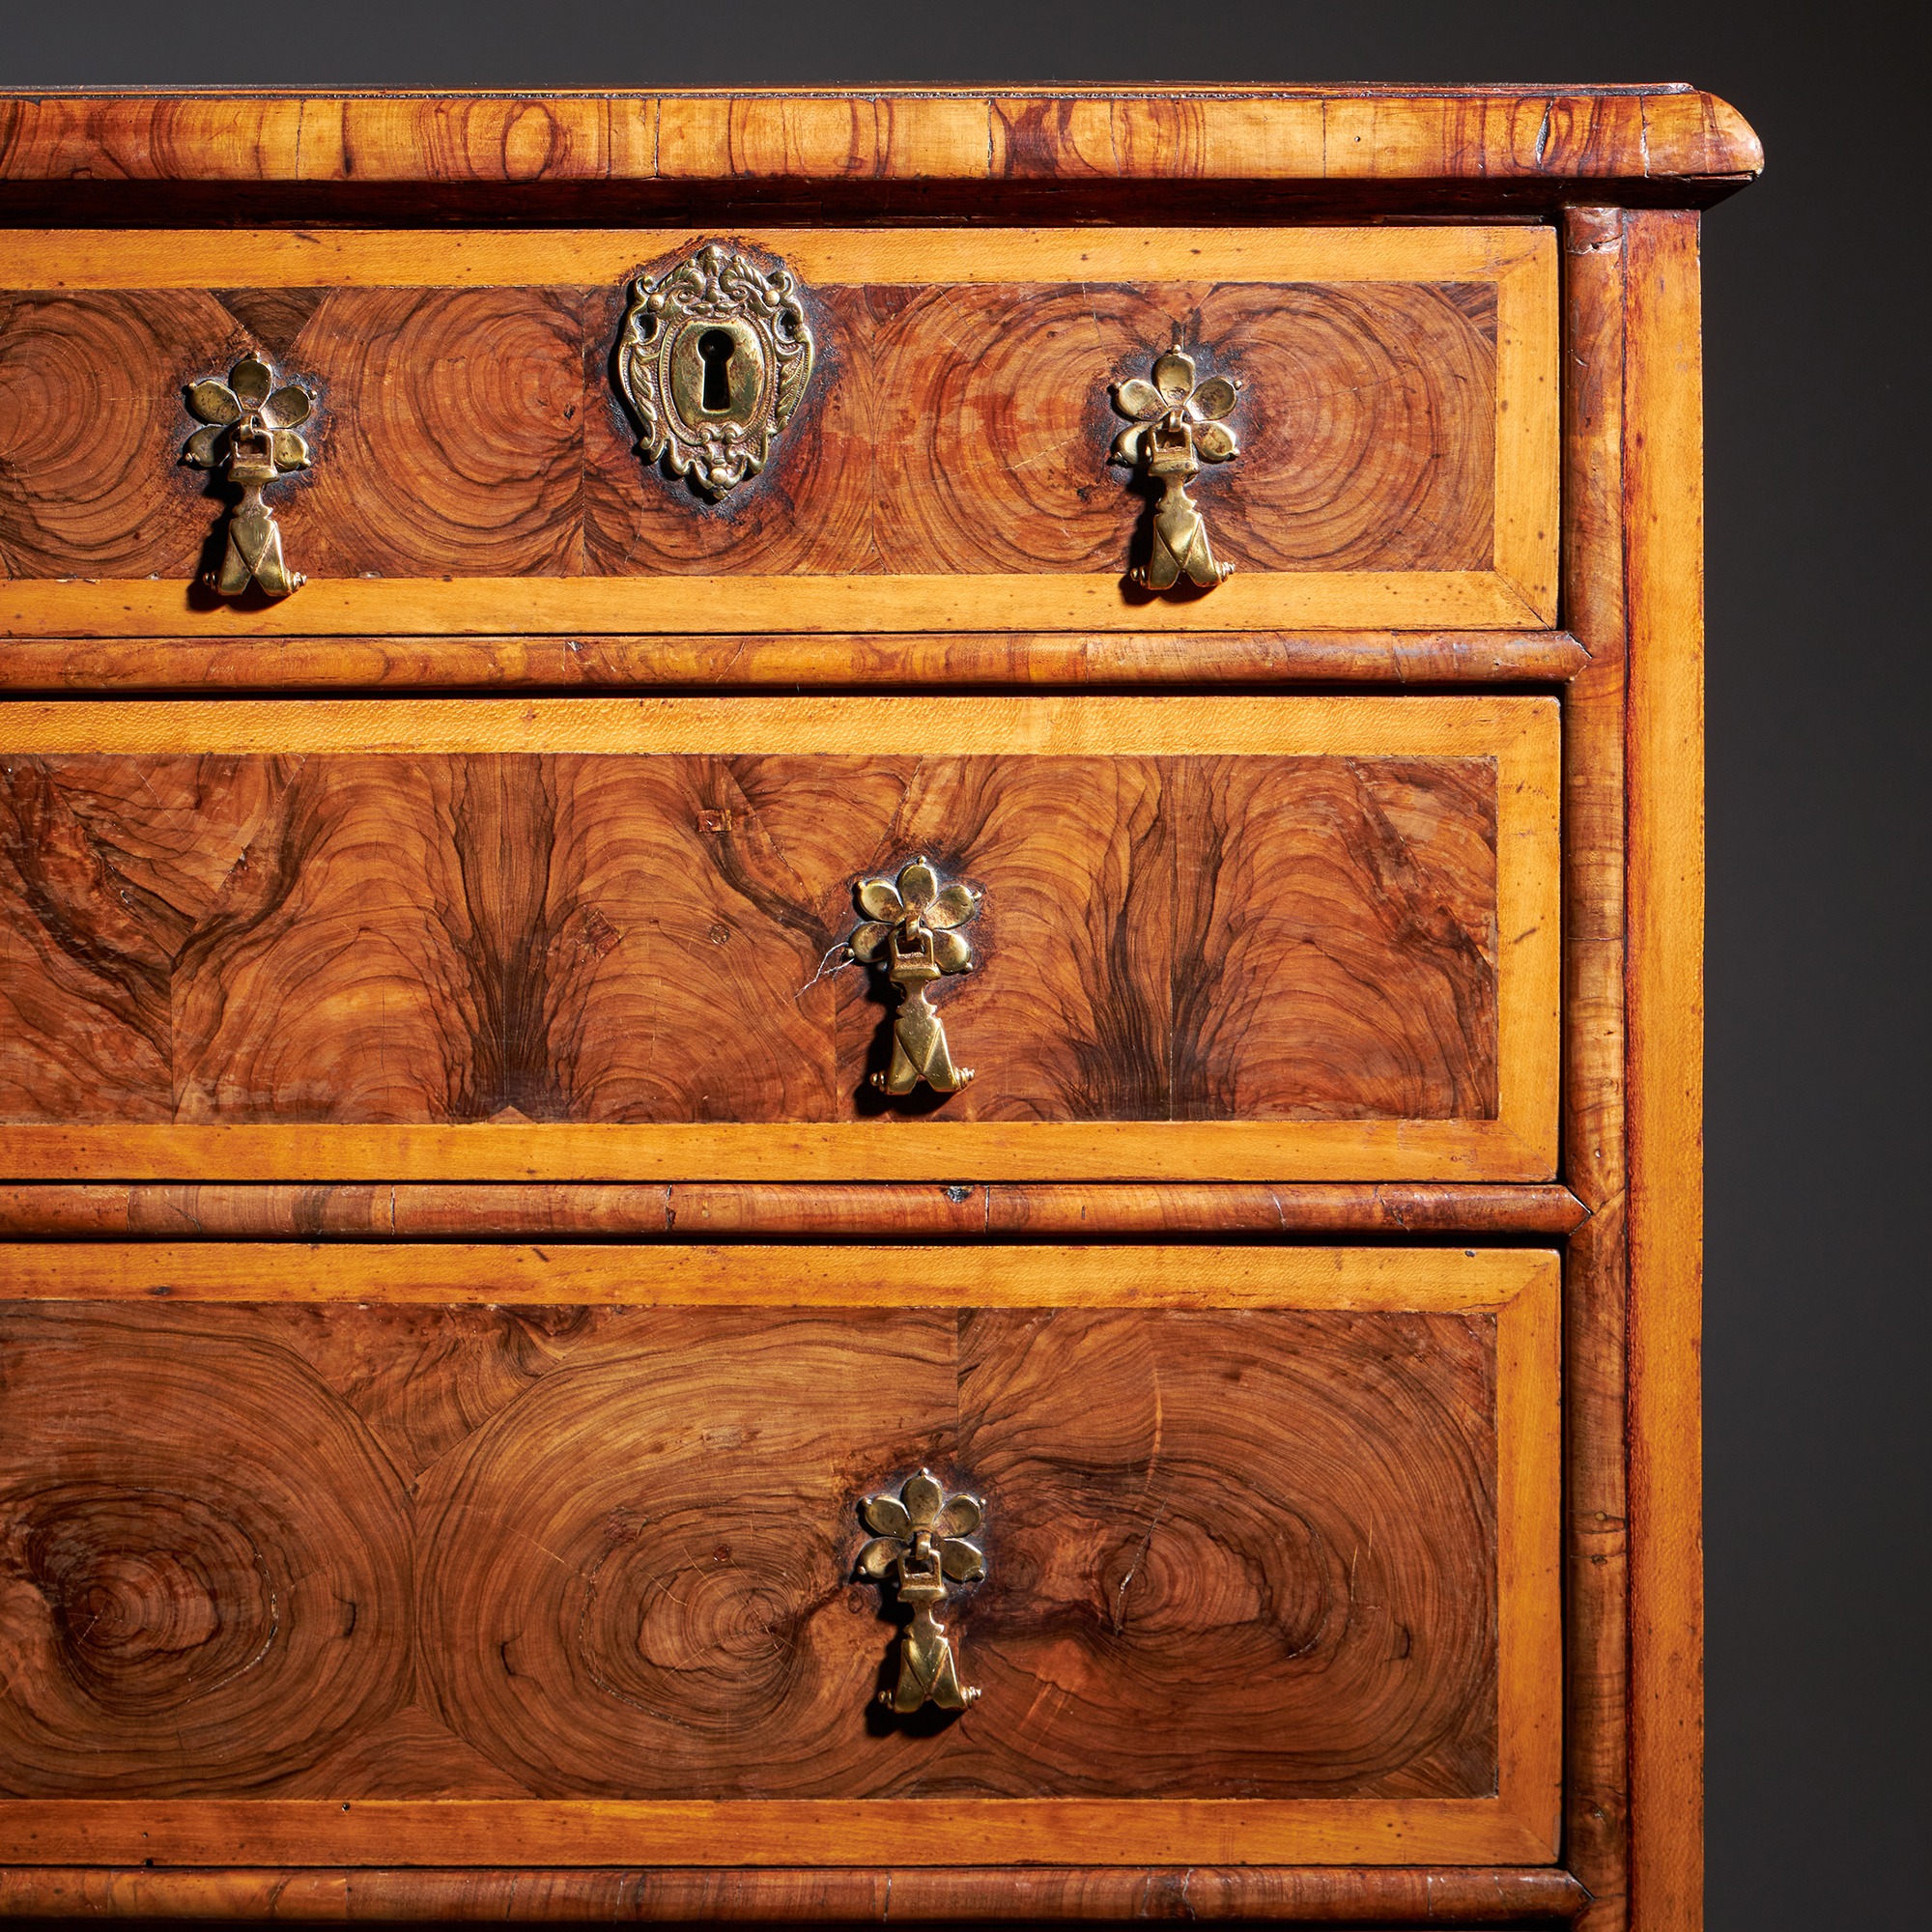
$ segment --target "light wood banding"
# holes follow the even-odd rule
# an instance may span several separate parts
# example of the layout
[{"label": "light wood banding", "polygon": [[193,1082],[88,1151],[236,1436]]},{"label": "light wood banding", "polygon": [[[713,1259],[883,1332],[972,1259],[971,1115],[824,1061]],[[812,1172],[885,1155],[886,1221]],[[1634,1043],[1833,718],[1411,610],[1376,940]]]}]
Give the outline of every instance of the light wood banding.
[{"label": "light wood banding", "polygon": [[1636,1925],[1691,1928],[1700,1919],[1703,1896],[1704,1606],[1701,1491],[1702,1177],[1704,820],[1702,383],[1697,224],[1695,216],[1662,212],[1634,215],[1628,223],[1626,524],[1631,550],[1629,757],[1630,1450],[1631,1581],[1632,1919]]}]

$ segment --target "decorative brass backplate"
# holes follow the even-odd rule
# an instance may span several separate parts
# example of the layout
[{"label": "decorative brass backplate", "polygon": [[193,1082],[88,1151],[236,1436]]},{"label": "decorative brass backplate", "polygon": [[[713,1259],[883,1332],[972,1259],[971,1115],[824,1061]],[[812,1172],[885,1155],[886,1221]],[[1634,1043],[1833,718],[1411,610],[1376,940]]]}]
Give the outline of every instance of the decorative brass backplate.
[{"label": "decorative brass backplate", "polygon": [[634,282],[617,353],[617,383],[640,428],[639,448],[649,462],[665,459],[671,470],[716,500],[763,469],[775,439],[792,417],[811,374],[816,348],[791,274],[781,266],[766,271],[712,242],[655,281]]},{"label": "decorative brass backplate", "polygon": [[188,439],[182,461],[202,469],[222,470],[242,496],[228,517],[226,548],[221,565],[204,581],[221,596],[241,596],[253,582],[269,597],[288,596],[305,579],[285,565],[280,527],[263,498],[263,489],[282,474],[309,467],[308,443],[296,430],[313,413],[314,396],[298,383],[277,386],[272,368],[252,351],[234,365],[226,383],[210,377],[186,389],[187,409],[204,426]]},{"label": "decorative brass backplate", "polygon": [[1222,420],[1236,406],[1238,384],[1219,376],[1197,382],[1195,361],[1177,346],[1155,359],[1151,381],[1135,378],[1109,385],[1115,409],[1133,422],[1116,438],[1110,460],[1139,469],[1162,489],[1152,513],[1150,555],[1129,573],[1133,583],[1154,593],[1171,589],[1183,578],[1201,589],[1212,588],[1232,573],[1234,565],[1213,558],[1205,520],[1186,489],[1204,462],[1220,463],[1239,454],[1235,437]]},{"label": "decorative brass backplate", "polygon": [[974,1582],[985,1577],[983,1550],[966,1539],[979,1529],[984,1514],[980,1500],[967,1493],[949,1496],[927,1470],[906,1479],[896,1496],[885,1492],[866,1498],[860,1511],[874,1535],[858,1553],[857,1571],[873,1581],[894,1581],[899,1603],[912,1608],[911,1622],[900,1637],[898,1679],[894,1689],[880,1691],[878,1701],[898,1714],[910,1715],[929,1701],[945,1710],[963,1711],[980,1696],[979,1689],[962,1685],[952,1640],[935,1613],[949,1596],[949,1582]]},{"label": "decorative brass backplate", "polygon": [[915,858],[893,878],[871,877],[859,880],[855,889],[860,907],[869,916],[846,941],[855,958],[882,968],[900,998],[894,1019],[894,1042],[889,1069],[872,1075],[872,1085],[890,1095],[907,1095],[923,1079],[940,1094],[959,1091],[974,1078],[974,1069],[953,1064],[942,1017],[927,1004],[926,989],[939,978],[970,971],[975,961],[969,942],[955,929],[979,915],[982,895],[959,881],[942,885],[934,868],[923,858]]}]

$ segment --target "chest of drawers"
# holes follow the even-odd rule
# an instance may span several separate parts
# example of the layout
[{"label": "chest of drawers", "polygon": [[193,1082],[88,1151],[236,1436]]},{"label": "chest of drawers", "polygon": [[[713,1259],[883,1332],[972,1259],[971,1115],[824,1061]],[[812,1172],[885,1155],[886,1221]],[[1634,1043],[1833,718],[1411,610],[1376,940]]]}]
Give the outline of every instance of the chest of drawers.
[{"label": "chest of drawers", "polygon": [[1759,165],[1737,115],[1694,91],[1226,91],[1122,95],[35,97],[0,113],[0,1907],[32,1916],[959,1922],[1187,1917],[1310,1923],[1690,1927],[1699,1920],[1698,1178],[1701,766],[1697,219]]}]

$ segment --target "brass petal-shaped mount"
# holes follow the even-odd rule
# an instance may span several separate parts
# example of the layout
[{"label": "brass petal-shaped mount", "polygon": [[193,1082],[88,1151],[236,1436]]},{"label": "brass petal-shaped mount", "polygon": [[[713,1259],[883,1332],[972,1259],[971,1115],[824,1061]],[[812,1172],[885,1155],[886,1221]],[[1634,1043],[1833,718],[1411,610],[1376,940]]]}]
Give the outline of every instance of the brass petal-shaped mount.
[{"label": "brass petal-shaped mount", "polygon": [[955,881],[935,892],[923,912],[923,923],[937,929],[946,930],[963,924],[977,916],[980,908],[980,895],[969,886]]},{"label": "brass petal-shaped mount", "polygon": [[1167,407],[1174,408],[1185,403],[1195,387],[1196,365],[1193,359],[1177,347],[1157,356],[1152,368],[1152,383]]},{"label": "brass petal-shaped mount", "polygon": [[923,1470],[908,1479],[901,1487],[899,1498],[913,1530],[931,1530],[946,1495],[943,1489],[928,1471]]},{"label": "brass petal-shaped mount", "polygon": [[983,1514],[980,1500],[971,1494],[958,1493],[945,1500],[930,1525],[942,1538],[954,1539],[972,1535],[980,1525]]},{"label": "brass petal-shaped mount", "polygon": [[243,411],[251,412],[260,410],[269,398],[274,383],[272,369],[257,355],[251,352],[240,360],[230,372],[229,384]]},{"label": "brass petal-shaped mount", "polygon": [[1214,420],[1226,416],[1235,407],[1238,398],[1237,386],[1229,379],[1215,376],[1201,383],[1195,387],[1190,400],[1193,412],[1199,417]]},{"label": "brass petal-shaped mount", "polygon": [[885,957],[893,924],[879,921],[870,921],[863,923],[853,931],[846,942],[854,957],[866,964],[880,964]]},{"label": "brass petal-shaped mount", "polygon": [[861,1514],[868,1526],[883,1538],[904,1538],[911,1533],[912,1520],[906,1506],[899,1498],[884,1493],[867,1499]]},{"label": "brass petal-shaped mount", "polygon": [[976,1546],[961,1539],[946,1538],[938,1541],[936,1545],[944,1576],[955,1581],[980,1581],[985,1574],[984,1553]]},{"label": "brass petal-shaped mount", "polygon": [[905,1549],[903,1539],[892,1536],[878,1536],[870,1540],[862,1548],[856,1560],[856,1567],[861,1574],[873,1580],[884,1580],[891,1573],[895,1564]]},{"label": "brass petal-shaped mount", "polygon": [[1238,447],[1233,432],[1221,421],[1209,421],[1197,426],[1193,432],[1196,454],[1205,461],[1215,462],[1225,461],[1238,454]]},{"label": "brass petal-shaped mount", "polygon": [[286,431],[294,429],[308,418],[313,410],[313,399],[305,388],[294,384],[281,386],[269,395],[261,410],[264,421],[272,429]]},{"label": "brass petal-shaped mount", "polygon": [[916,859],[902,868],[896,882],[898,895],[907,912],[923,916],[939,892],[938,876],[932,867],[922,859]]},{"label": "brass petal-shaped mount", "polygon": [[932,962],[942,975],[956,975],[970,970],[973,964],[972,949],[964,935],[955,931],[943,929],[932,932],[930,951]]},{"label": "brass petal-shaped mount", "polygon": [[211,425],[222,426],[238,421],[243,412],[242,405],[229,385],[217,379],[206,379],[189,386],[185,395],[189,411],[198,420]]},{"label": "brass petal-shaped mount", "polygon": [[218,446],[223,435],[223,425],[211,421],[207,426],[195,432],[189,439],[184,450],[183,461],[194,467],[213,469],[220,460]]}]

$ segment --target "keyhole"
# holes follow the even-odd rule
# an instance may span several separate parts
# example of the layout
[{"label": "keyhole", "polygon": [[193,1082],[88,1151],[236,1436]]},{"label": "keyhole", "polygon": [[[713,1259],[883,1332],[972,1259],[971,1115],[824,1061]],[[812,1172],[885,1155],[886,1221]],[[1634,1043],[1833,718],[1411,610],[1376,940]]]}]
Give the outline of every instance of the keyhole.
[{"label": "keyhole", "polygon": [[725,329],[714,328],[705,331],[697,340],[696,349],[703,365],[701,407],[709,414],[728,412],[731,403],[729,369],[735,347],[734,337]]}]

